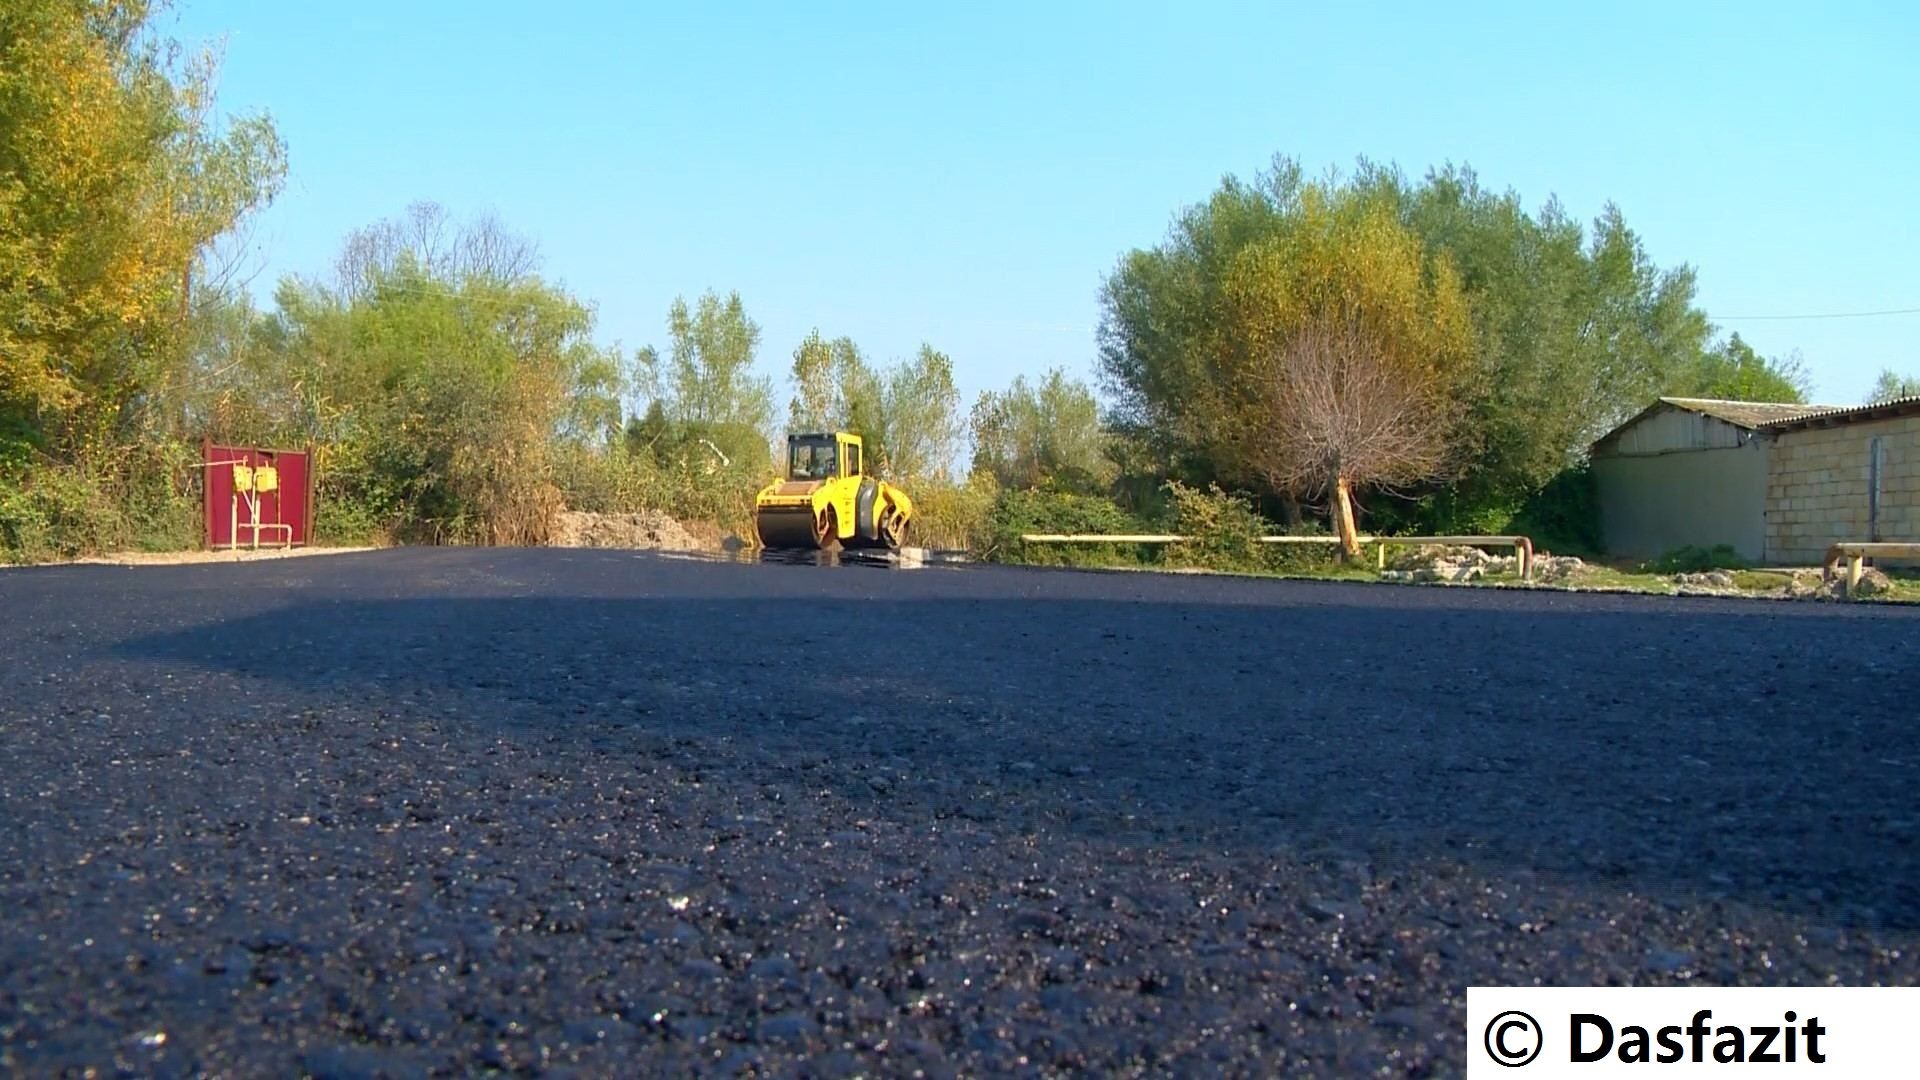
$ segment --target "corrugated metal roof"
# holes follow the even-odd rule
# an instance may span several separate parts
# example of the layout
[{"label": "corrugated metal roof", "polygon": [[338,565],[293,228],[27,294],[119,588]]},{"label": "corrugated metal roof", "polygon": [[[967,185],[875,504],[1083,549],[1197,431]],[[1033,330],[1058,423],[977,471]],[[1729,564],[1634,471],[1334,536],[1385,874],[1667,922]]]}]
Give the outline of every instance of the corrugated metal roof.
[{"label": "corrugated metal roof", "polygon": [[1742,427],[1755,429],[1772,424],[1793,420],[1811,414],[1829,412],[1845,408],[1840,406],[1754,402],[1674,397],[1661,397],[1658,401],[1678,408],[1708,416]]},{"label": "corrugated metal roof", "polygon": [[1800,414],[1776,419],[1764,425],[1771,430],[1788,430],[1813,426],[1824,426],[1867,421],[1920,412],[1920,394],[1861,406],[1829,406],[1805,407]]},{"label": "corrugated metal roof", "polygon": [[[1755,402],[1663,396],[1597,440],[1590,448],[1590,453],[1618,452],[1625,433],[1662,411],[1678,410],[1710,418],[1741,428],[1754,431],[1783,432],[1815,426],[1831,426],[1920,413],[1920,394],[1862,406],[1848,406]],[[1686,448],[1707,448],[1714,443],[1695,440],[1697,444]]]},{"label": "corrugated metal roof", "polygon": [[[1661,396],[1639,412],[1617,425],[1591,445],[1589,453],[1654,452],[1658,449],[1706,449],[1718,444],[1706,423],[1710,420],[1751,432],[1770,420],[1793,414],[1786,410],[1804,411],[1819,407]],[[1694,419],[1696,425],[1683,432],[1673,429],[1672,422],[1684,418]],[[1627,447],[1628,442],[1647,442],[1635,434],[1644,432],[1661,447],[1647,446]],[[1649,424],[1661,427],[1659,432],[1649,431]]]}]

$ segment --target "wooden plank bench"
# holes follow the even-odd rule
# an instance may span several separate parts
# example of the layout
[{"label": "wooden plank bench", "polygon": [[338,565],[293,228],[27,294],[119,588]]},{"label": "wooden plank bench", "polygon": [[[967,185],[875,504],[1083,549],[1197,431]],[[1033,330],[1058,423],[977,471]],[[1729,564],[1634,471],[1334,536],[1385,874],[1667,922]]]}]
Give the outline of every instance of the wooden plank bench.
[{"label": "wooden plank bench", "polygon": [[1846,563],[1846,595],[1851,598],[1863,575],[1865,559],[1874,557],[1895,558],[1920,558],[1920,543],[1908,542],[1861,542],[1843,541],[1834,543],[1828,548],[1823,564],[1823,578],[1831,580],[1843,559]]}]

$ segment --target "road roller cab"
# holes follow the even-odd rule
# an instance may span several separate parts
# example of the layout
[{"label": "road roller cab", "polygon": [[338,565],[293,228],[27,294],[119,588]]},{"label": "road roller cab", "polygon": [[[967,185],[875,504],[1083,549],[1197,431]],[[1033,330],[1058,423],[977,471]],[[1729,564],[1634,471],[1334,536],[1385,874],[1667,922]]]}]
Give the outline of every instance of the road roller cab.
[{"label": "road roller cab", "polygon": [[904,541],[912,504],[903,491],[873,477],[867,470],[863,440],[859,435],[845,432],[789,434],[785,477],[766,485],[756,496],[756,529],[762,547],[774,549],[882,548],[896,551]]}]

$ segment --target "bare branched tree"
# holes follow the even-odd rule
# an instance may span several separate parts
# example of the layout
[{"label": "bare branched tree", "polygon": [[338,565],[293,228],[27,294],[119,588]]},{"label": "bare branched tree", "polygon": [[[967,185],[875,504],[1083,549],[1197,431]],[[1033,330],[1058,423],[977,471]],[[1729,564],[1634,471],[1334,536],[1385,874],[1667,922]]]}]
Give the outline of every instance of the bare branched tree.
[{"label": "bare branched tree", "polygon": [[1360,553],[1352,509],[1352,488],[1401,489],[1447,477],[1456,461],[1449,438],[1460,416],[1442,367],[1389,356],[1377,337],[1357,318],[1322,318],[1307,321],[1248,369],[1241,415],[1253,418],[1236,426],[1237,451],[1247,467],[1278,490],[1311,499],[1332,495],[1335,525],[1348,555]]},{"label": "bare branched tree", "polygon": [[511,230],[494,213],[483,213],[472,220],[459,233],[457,243],[458,270],[462,275],[484,277],[503,282],[518,281],[536,271],[540,258],[537,245],[526,237]]},{"label": "bare branched tree", "polygon": [[349,299],[362,296],[373,283],[389,276],[405,258],[429,279],[449,285],[480,277],[502,282],[518,282],[534,272],[540,262],[537,244],[509,230],[494,214],[482,214],[463,225],[456,225],[444,207],[430,201],[411,204],[402,218],[386,220],[354,231],[348,238],[334,270],[341,294]]}]

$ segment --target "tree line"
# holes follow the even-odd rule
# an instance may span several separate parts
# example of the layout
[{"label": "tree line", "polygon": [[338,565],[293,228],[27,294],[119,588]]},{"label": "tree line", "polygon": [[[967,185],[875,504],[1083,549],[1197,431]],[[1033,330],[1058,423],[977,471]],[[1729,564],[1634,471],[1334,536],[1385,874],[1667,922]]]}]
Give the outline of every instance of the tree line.
[{"label": "tree line", "polygon": [[[325,272],[282,280],[264,312],[243,288],[246,227],[285,181],[285,147],[266,116],[214,119],[211,56],[187,56],[149,31],[152,4],[21,0],[0,11],[0,545],[17,553],[192,542],[194,450],[201,438],[321,448],[321,535],[339,541],[540,543],[559,509],[658,509],[744,531],[753,490],[771,474],[782,430],[847,428],[865,435],[874,467],[911,488],[935,540],[1000,551],[1018,528],[1114,526],[1177,519],[1248,529],[1329,527],[1351,543],[1356,530],[1485,531],[1525,525],[1582,545],[1594,539],[1582,457],[1591,441],[1659,393],[1801,402],[1808,384],[1797,357],[1764,358],[1737,335],[1721,337],[1696,305],[1693,269],[1656,267],[1616,206],[1583,224],[1552,200],[1535,210],[1453,165],[1418,178],[1363,160],[1351,174],[1310,177],[1284,156],[1250,181],[1232,177],[1179,213],[1164,239],[1124,253],[1102,278],[1095,389],[1056,368],[962,402],[951,357],[930,344],[886,362],[818,329],[791,347],[784,388],[760,372],[761,332],[737,294],[677,298],[666,311],[664,344],[626,352],[596,344],[593,306],[543,278],[538,245],[490,216],[461,221],[431,202],[351,232]],[[1889,374],[1885,394],[1912,390]]]},{"label": "tree line", "polygon": [[[771,472],[778,424],[862,429],[877,467],[893,475],[945,483],[968,427],[948,356],[929,345],[899,363],[878,363],[847,338],[808,337],[792,353],[793,400],[782,417],[771,380],[755,374],[761,334],[737,295],[675,300],[666,315],[666,345],[627,354],[595,344],[593,307],[542,278],[538,245],[489,216],[463,222],[431,202],[351,232],[330,268],[280,282],[268,310],[257,310],[245,286],[247,227],[284,184],[286,148],[266,115],[220,120],[213,110],[214,55],[188,55],[150,29],[159,4],[26,0],[0,10],[0,546],[17,553],[190,544],[198,530],[192,491],[199,439],[320,448],[322,534],[336,540],[537,542],[562,504],[612,509],[654,504],[742,528],[748,494]],[[1002,444],[1020,427],[1003,417]]]},{"label": "tree line", "polygon": [[1720,339],[1696,304],[1692,268],[1657,268],[1614,205],[1585,228],[1554,201],[1530,212],[1514,193],[1489,190],[1469,168],[1447,166],[1414,181],[1396,169],[1362,161],[1351,175],[1308,178],[1295,161],[1281,158],[1251,182],[1229,177],[1206,200],[1184,209],[1161,245],[1127,253],[1106,280],[1099,369],[1116,400],[1115,428],[1157,472],[1192,482],[1218,481],[1258,492],[1287,520],[1317,500],[1346,533],[1351,494],[1364,492],[1378,527],[1452,532],[1506,529],[1582,461],[1591,441],[1661,394],[1797,402],[1809,385],[1798,357],[1763,358],[1737,335]]}]

